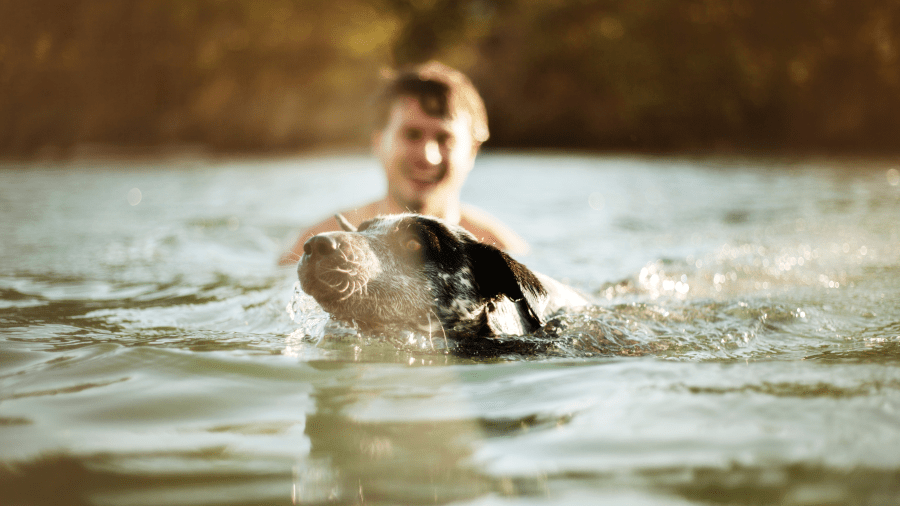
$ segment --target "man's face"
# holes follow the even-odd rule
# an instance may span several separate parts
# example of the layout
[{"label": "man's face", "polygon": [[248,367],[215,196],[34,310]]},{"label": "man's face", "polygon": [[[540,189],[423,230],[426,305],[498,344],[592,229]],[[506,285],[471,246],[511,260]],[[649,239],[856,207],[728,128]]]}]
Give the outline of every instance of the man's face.
[{"label": "man's face", "polygon": [[468,114],[458,114],[452,119],[442,119],[431,116],[423,111],[416,98],[401,96],[394,103],[387,125],[373,137],[373,147],[386,172],[389,194],[402,207],[415,212],[427,212],[429,208],[434,208],[451,199],[457,199],[461,187],[473,165],[478,146],[473,139]]}]

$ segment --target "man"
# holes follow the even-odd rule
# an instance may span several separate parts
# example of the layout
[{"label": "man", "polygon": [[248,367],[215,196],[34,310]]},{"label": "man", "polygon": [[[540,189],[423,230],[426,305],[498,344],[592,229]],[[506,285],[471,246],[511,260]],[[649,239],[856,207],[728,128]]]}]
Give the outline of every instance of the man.
[{"label": "man", "polygon": [[[461,188],[473,165],[480,146],[489,136],[486,113],[482,99],[468,78],[456,70],[437,62],[431,62],[399,73],[391,78],[378,98],[375,131],[372,138],[372,149],[384,168],[388,188],[386,197],[356,209],[341,212],[354,227],[378,215],[411,212],[435,216],[467,229],[483,242],[494,245],[513,254],[521,254],[527,251],[527,244],[514,232],[488,213],[460,201]],[[332,217],[312,227],[303,233],[291,249],[279,259],[281,265],[296,264],[303,254],[303,245],[312,236],[324,232],[340,230],[337,220]]]}]

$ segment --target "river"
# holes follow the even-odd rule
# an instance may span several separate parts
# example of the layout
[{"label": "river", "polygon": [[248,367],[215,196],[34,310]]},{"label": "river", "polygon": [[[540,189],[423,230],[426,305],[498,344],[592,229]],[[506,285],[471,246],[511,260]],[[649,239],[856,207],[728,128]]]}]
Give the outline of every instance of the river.
[{"label": "river", "polygon": [[672,158],[549,153],[488,152],[480,157],[463,193],[464,200],[490,211],[520,233],[532,246],[520,262],[570,284],[593,299],[592,307],[557,316],[558,338],[541,352],[470,358],[456,356],[417,335],[369,336],[333,321],[297,288],[295,269],[275,267],[276,258],[305,225],[383,194],[384,183],[375,159],[348,154],[269,159],[174,157],[149,160],[2,163],[0,178],[0,505],[424,504],[509,505],[578,504],[655,505],[718,504],[791,505],[900,504],[900,165],[886,160]]}]

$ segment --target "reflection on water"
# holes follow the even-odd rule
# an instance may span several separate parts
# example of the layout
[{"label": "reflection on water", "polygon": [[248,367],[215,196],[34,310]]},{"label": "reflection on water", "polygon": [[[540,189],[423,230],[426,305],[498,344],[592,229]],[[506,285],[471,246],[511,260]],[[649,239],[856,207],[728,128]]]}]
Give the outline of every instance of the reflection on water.
[{"label": "reflection on water", "polygon": [[506,220],[532,243],[526,265],[568,282],[594,299],[593,306],[557,315],[535,336],[461,344],[402,328],[368,336],[352,325],[335,322],[297,288],[295,272],[275,268],[274,260],[300,226],[379,194],[383,183],[374,161],[360,157],[129,167],[85,163],[3,168],[0,172],[0,491],[0,504],[898,504],[900,498],[900,240],[900,188],[896,166],[874,162],[761,163],[591,157],[487,155],[473,173],[464,197]]}]

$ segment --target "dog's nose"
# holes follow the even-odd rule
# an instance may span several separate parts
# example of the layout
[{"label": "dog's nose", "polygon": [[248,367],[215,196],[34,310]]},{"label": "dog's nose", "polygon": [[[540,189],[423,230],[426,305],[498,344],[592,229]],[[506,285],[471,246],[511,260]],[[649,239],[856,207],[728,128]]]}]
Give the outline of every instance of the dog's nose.
[{"label": "dog's nose", "polygon": [[337,250],[338,246],[337,242],[332,237],[325,235],[316,235],[307,240],[304,245],[304,253],[308,255],[314,255],[327,256],[333,253]]}]

